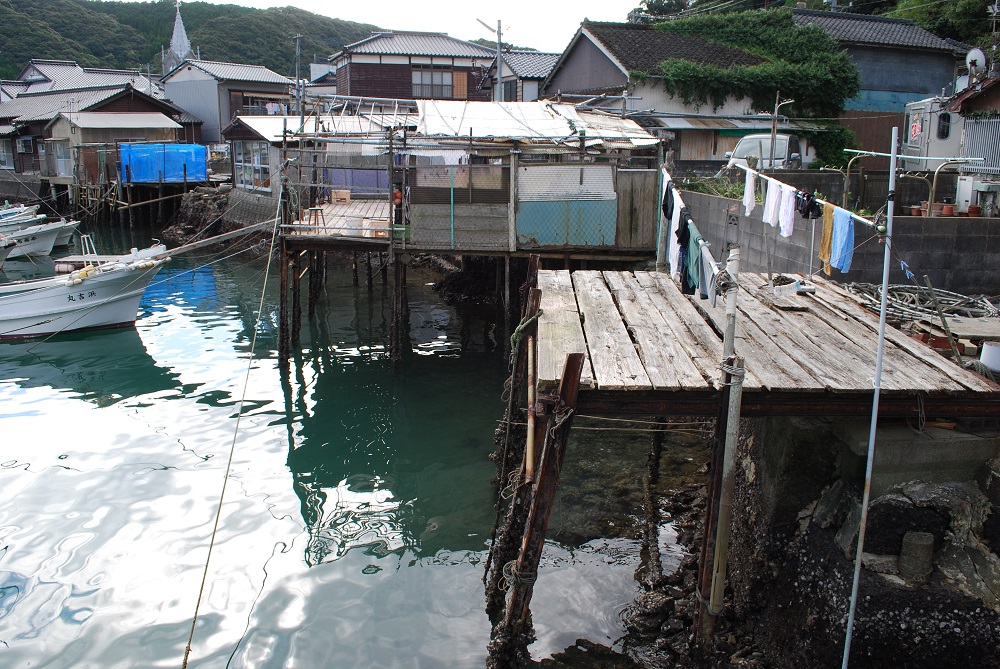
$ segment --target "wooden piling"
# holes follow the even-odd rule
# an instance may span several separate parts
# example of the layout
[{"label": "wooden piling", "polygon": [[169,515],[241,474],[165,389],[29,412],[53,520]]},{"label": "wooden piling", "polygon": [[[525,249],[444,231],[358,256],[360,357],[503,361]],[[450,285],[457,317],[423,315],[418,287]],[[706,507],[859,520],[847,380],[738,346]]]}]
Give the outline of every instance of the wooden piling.
[{"label": "wooden piling", "polygon": [[373,287],[372,260],[371,253],[366,251],[366,272],[367,286],[369,291],[371,291]]},{"label": "wooden piling", "polygon": [[358,252],[355,251],[353,254],[352,269],[352,285],[356,287],[359,283],[358,268]]},{"label": "wooden piling", "polygon": [[288,322],[288,255],[286,239],[282,236],[280,240],[279,267],[279,360],[287,362],[290,356],[290,344]]},{"label": "wooden piling", "polygon": [[291,346],[297,349],[300,343],[301,321],[301,275],[302,271],[301,262],[302,252],[295,252],[293,255],[292,274],[292,303],[291,326]]},{"label": "wooden piling", "polygon": [[582,352],[567,355],[557,396],[539,401],[548,405],[547,426],[528,517],[519,556],[509,571],[511,581],[502,622],[495,628],[493,638],[489,645],[488,668],[493,669],[521,667],[530,657],[527,651],[526,626],[530,601],[558,483],[579,389],[580,378],[586,357]]}]

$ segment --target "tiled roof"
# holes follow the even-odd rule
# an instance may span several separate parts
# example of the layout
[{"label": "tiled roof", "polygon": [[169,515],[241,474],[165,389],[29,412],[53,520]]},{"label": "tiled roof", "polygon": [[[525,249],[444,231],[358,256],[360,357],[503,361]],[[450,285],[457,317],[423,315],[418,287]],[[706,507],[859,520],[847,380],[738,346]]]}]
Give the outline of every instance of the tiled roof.
[{"label": "tiled roof", "polygon": [[260,65],[252,65],[202,60],[190,59],[183,62],[160,79],[165,80],[174,72],[186,66],[196,67],[220,81],[243,81],[259,83],[265,83],[292,84],[291,80]]},{"label": "tiled roof", "polygon": [[24,78],[29,70],[37,71],[42,77],[25,77],[25,92],[51,91],[126,84],[130,84],[135,88],[157,97],[163,96],[159,84],[151,81],[139,70],[118,70],[102,68],[85,68],[72,61],[32,60],[22,73]]},{"label": "tiled roof", "polygon": [[[473,43],[450,37],[442,33],[397,31],[374,33],[367,38],[343,47],[342,53],[406,55],[459,57],[488,57],[495,54],[495,50]],[[332,59],[341,54],[335,54]]]},{"label": "tiled roof", "polygon": [[583,21],[581,29],[590,35],[610,53],[626,70],[650,73],[656,72],[659,63],[670,58],[675,58],[702,64],[708,64],[724,67],[740,65],[751,66],[763,63],[764,59],[739,49],[714,43],[698,36],[661,31],[648,24],[612,23]]},{"label": "tiled roof", "polygon": [[878,16],[816,10],[792,9],[795,23],[799,25],[815,25],[821,28],[837,41],[843,43],[916,48],[941,51],[954,51],[954,46],[947,41],[916,25],[911,20]]},{"label": "tiled roof", "polygon": [[561,54],[518,50],[512,50],[504,54],[504,61],[518,78],[525,79],[543,79],[548,75],[559,58]]},{"label": "tiled roof", "polygon": [[128,89],[126,85],[97,87],[88,89],[65,90],[37,93],[23,93],[16,98],[0,104],[0,119],[8,119],[21,123],[28,123],[34,121],[49,121],[61,112],[84,111]]}]

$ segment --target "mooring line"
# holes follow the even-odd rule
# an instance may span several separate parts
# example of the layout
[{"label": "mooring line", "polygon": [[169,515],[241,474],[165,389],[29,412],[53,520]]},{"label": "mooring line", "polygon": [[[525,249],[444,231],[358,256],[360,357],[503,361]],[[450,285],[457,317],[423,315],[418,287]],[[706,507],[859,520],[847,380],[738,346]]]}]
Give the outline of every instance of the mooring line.
[{"label": "mooring line", "polygon": [[[234,428],[233,436],[218,503],[211,537],[188,640],[185,650],[181,669],[187,669],[188,662],[192,646],[193,639],[205,588],[211,558],[221,517],[221,513],[227,486],[234,457],[239,428],[253,364],[255,347],[260,326],[266,289],[270,268],[270,262],[268,262],[261,291],[254,331],[248,355],[248,361],[240,403]],[[274,219],[269,257],[273,255],[280,217],[283,197],[279,194],[278,205]]]}]

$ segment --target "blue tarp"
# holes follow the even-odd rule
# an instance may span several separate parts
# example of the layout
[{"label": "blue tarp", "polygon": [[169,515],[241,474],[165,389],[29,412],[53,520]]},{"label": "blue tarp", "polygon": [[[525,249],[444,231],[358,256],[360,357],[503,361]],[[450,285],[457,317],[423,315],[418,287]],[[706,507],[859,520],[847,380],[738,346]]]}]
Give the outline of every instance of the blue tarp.
[{"label": "blue tarp", "polygon": [[184,181],[186,168],[186,180],[190,182],[207,181],[207,147],[196,144],[121,144],[119,148],[122,173],[123,179],[136,183],[159,183],[161,179],[165,183],[180,183]]}]

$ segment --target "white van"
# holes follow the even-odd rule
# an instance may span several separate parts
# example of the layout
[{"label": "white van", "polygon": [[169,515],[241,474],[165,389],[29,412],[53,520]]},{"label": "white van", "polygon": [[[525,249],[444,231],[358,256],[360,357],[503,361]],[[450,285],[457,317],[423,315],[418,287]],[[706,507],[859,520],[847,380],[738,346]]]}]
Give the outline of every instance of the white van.
[{"label": "white van", "polygon": [[[771,161],[771,133],[766,133],[747,135],[741,138],[732,152],[727,152],[726,156],[729,160],[725,167],[729,168],[738,164],[747,165],[747,156],[757,156],[756,169],[772,169]],[[774,165],[773,169],[802,169],[802,160],[799,138],[795,135],[778,132],[775,136]]]}]

